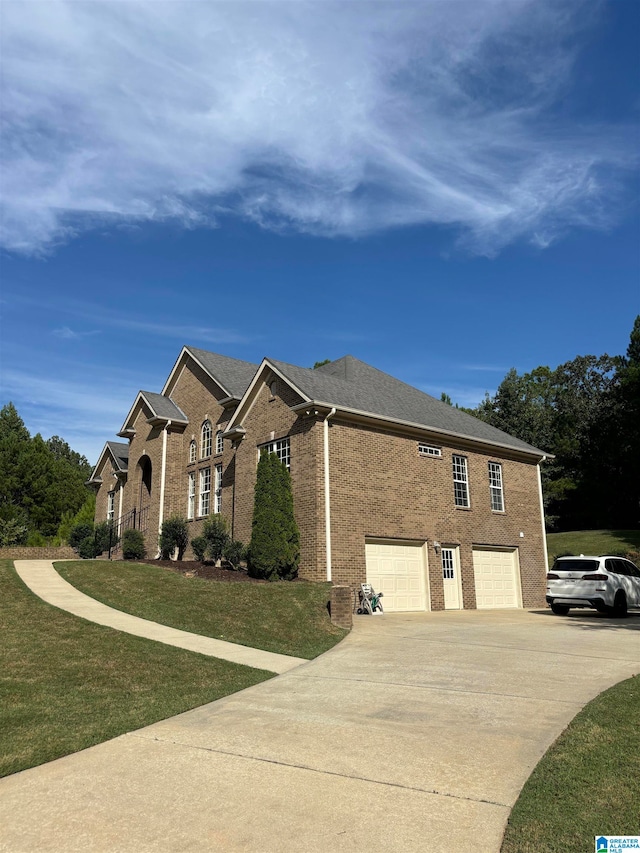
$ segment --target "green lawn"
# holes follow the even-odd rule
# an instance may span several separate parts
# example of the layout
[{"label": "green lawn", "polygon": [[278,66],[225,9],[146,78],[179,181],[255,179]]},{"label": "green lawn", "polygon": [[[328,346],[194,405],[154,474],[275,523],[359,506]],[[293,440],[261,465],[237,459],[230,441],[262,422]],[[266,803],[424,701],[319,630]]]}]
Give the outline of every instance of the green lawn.
[{"label": "green lawn", "polygon": [[0,560],[0,622],[2,626],[0,673],[0,777],[68,754],[238,691],[269,678],[272,674],[135,637],[84,621],[44,603],[25,587],[8,560]]},{"label": "green lawn", "polygon": [[580,853],[594,849],[594,837],[598,835],[636,835],[640,830],[640,676],[635,676],[604,692],[583,709],[542,759],[525,785],[511,813],[502,848],[502,853]]},{"label": "green lawn", "polygon": [[640,530],[588,530],[557,533],[547,535],[547,544],[550,561],[556,556],[569,553],[590,555],[621,554],[631,551],[640,551]]},{"label": "green lawn", "polygon": [[347,632],[331,624],[326,605],[329,599],[330,584],[286,583],[259,584],[215,581],[186,577],[158,566],[116,561],[56,562],[56,570],[74,586],[92,597],[117,609],[154,621],[194,633],[271,651],[311,659],[335,645]]}]

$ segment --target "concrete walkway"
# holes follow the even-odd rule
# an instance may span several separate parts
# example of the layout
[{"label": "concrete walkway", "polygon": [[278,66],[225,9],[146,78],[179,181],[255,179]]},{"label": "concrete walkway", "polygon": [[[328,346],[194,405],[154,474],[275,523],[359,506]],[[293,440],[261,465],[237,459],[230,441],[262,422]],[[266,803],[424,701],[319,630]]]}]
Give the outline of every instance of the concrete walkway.
[{"label": "concrete walkway", "polygon": [[305,659],[274,653],[194,634],[163,625],[122,612],[96,601],[73,587],[56,572],[51,561],[43,560],[18,560],[14,562],[17,572],[25,584],[40,598],[52,605],[89,621],[113,628],[117,630],[202,654],[281,674],[304,663]]},{"label": "concrete walkway", "polygon": [[152,853],[194,853],[201,851],[284,853],[452,851],[456,853],[497,853],[511,806],[536,763],[580,708],[600,691],[640,670],[640,615],[615,621],[590,612],[564,618],[545,612],[507,611],[469,611],[357,618],[353,632],[332,651],[285,674],[234,695],[49,764],[0,780],[0,850],[12,853]]}]

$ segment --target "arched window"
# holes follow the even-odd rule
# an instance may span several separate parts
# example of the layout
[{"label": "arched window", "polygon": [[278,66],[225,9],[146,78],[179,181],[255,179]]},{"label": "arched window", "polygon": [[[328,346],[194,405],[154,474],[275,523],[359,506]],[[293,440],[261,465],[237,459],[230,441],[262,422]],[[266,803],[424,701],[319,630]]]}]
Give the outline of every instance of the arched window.
[{"label": "arched window", "polygon": [[197,449],[196,440],[191,440],[189,447],[189,463],[193,463],[196,462],[197,453]]},{"label": "arched window", "polygon": [[223,433],[221,429],[216,432],[216,448],[215,450],[216,454],[221,454],[223,451]]},{"label": "arched window", "polygon": [[212,447],[212,430],[210,421],[208,420],[203,423],[201,431],[201,459],[211,455]]}]

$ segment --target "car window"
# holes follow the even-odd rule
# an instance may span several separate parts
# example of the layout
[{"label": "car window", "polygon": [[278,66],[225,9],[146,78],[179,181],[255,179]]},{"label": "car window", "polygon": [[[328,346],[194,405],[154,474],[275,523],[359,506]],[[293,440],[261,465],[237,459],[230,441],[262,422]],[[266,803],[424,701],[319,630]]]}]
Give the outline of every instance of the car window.
[{"label": "car window", "polygon": [[636,578],[640,578],[640,571],[632,562],[628,561],[623,561],[627,567],[629,575]]},{"label": "car window", "polygon": [[625,560],[619,559],[615,561],[617,566],[617,570],[618,574],[628,576],[631,574],[629,570],[629,566]]},{"label": "car window", "polygon": [[614,559],[607,559],[605,562],[605,568],[609,571],[613,573],[620,574],[619,564],[618,566],[619,561]]},{"label": "car window", "polygon": [[599,564],[597,560],[579,559],[559,559],[554,563],[552,571],[556,572],[560,571],[571,572],[579,571],[586,572],[597,570]]}]

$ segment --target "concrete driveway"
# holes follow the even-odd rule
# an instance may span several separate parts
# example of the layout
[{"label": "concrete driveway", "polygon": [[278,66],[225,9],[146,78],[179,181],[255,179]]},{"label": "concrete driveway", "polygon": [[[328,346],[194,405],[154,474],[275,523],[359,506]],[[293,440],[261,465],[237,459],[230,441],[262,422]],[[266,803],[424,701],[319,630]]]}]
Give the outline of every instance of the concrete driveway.
[{"label": "concrete driveway", "polygon": [[589,612],[563,619],[542,611],[471,611],[358,618],[353,633],[339,646],[318,659],[250,689],[90,749],[0,781],[0,850],[18,851],[172,851],[404,851],[450,850],[456,853],[498,851],[508,815],[522,785],[541,756],[585,702],[610,685],[640,670],[640,615],[617,621]]}]

